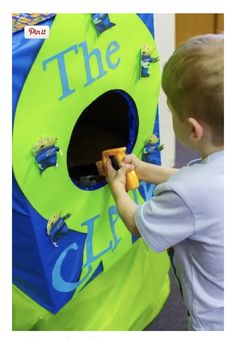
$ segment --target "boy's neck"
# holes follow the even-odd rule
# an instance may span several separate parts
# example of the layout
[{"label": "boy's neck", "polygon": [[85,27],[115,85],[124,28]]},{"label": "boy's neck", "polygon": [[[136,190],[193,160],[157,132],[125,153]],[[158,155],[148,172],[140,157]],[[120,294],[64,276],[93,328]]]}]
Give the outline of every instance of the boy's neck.
[{"label": "boy's neck", "polygon": [[203,159],[209,156],[209,155],[219,151],[224,150],[224,145],[219,146],[211,145],[213,144],[205,146],[202,150],[199,150],[200,155],[202,159]]}]

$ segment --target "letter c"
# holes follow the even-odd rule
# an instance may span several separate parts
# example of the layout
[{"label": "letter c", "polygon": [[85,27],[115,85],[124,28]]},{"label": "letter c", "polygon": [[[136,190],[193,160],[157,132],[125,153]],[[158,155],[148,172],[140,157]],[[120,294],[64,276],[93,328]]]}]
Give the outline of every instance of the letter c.
[{"label": "letter c", "polygon": [[65,249],[61,254],[57,260],[53,269],[52,274],[52,285],[55,290],[59,292],[70,292],[74,290],[86,279],[87,279],[90,274],[92,270],[92,266],[90,264],[88,267],[88,271],[86,275],[80,280],[75,282],[71,282],[65,281],[61,275],[61,267],[64,260],[70,250],[74,250],[75,252],[78,248],[78,245],[74,242]]}]

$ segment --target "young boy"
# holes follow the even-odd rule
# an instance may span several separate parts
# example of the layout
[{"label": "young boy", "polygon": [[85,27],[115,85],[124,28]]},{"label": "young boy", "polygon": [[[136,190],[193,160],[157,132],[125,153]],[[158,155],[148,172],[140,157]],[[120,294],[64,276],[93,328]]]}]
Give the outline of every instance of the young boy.
[{"label": "young boy", "polygon": [[[142,237],[147,244],[155,251],[160,252],[173,246],[175,250],[173,261],[181,286],[184,301],[188,309],[190,330],[224,330],[224,264],[223,260],[224,252],[223,227],[224,212],[223,201],[224,192],[223,183],[224,159],[224,126],[224,35],[209,35],[192,38],[179,47],[170,58],[164,68],[162,78],[162,86],[167,96],[167,103],[172,113],[174,132],[181,143],[187,147],[198,151],[201,158],[193,161],[180,170],[164,168],[143,162],[133,155],[128,155],[124,160],[124,164],[117,172],[113,168],[109,159],[107,163],[108,180],[119,214],[127,227],[132,233]],[[152,199],[139,206],[132,201],[125,189],[127,171],[134,169],[140,180],[157,184]]]}]

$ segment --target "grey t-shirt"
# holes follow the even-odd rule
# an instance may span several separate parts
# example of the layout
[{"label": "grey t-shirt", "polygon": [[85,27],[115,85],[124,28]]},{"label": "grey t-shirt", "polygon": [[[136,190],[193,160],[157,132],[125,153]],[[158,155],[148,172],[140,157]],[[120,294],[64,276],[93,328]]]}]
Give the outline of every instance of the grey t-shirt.
[{"label": "grey t-shirt", "polygon": [[206,159],[193,161],[177,172],[166,182],[157,186],[154,192],[154,197],[138,207],[135,217],[136,225],[145,242],[153,249],[160,252],[174,245],[175,251],[173,262],[182,288],[184,301],[190,314],[190,325],[195,330],[224,330],[224,324],[224,200],[224,152],[220,151],[209,155]]}]

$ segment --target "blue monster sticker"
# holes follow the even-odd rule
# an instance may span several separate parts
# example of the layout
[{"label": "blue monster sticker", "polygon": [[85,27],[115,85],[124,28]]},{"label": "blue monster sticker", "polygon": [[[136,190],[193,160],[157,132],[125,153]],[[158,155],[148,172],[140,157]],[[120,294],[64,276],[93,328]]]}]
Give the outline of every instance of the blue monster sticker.
[{"label": "blue monster sticker", "polygon": [[50,137],[46,137],[48,138],[42,138],[34,145],[33,152],[35,159],[40,171],[40,174],[49,167],[56,166],[57,168],[57,152],[60,152],[62,155],[61,149],[56,146],[55,145],[58,139],[56,138]]},{"label": "blue monster sticker", "polygon": [[156,134],[152,134],[145,142],[142,153],[142,160],[146,162],[159,165],[160,163],[160,150],[161,152],[164,148],[164,144],[160,145],[160,141]]},{"label": "blue monster sticker", "polygon": [[158,57],[152,58],[151,55],[154,49],[155,48],[147,45],[144,45],[141,50],[141,77],[148,77],[151,75],[148,73],[149,69],[149,65],[150,63],[154,63],[158,61],[159,61],[159,59]]},{"label": "blue monster sticker", "polygon": [[94,13],[96,14],[92,14],[92,19],[96,29],[98,35],[99,35],[108,29],[114,26],[115,26],[115,24],[111,22],[109,17],[107,13]]},{"label": "blue monster sticker", "polygon": [[54,215],[48,220],[47,227],[47,235],[49,236],[52,243],[55,247],[58,247],[58,241],[69,231],[68,227],[65,222],[65,220],[69,218],[71,215],[70,213],[66,214],[67,215],[61,217],[60,213]]}]

